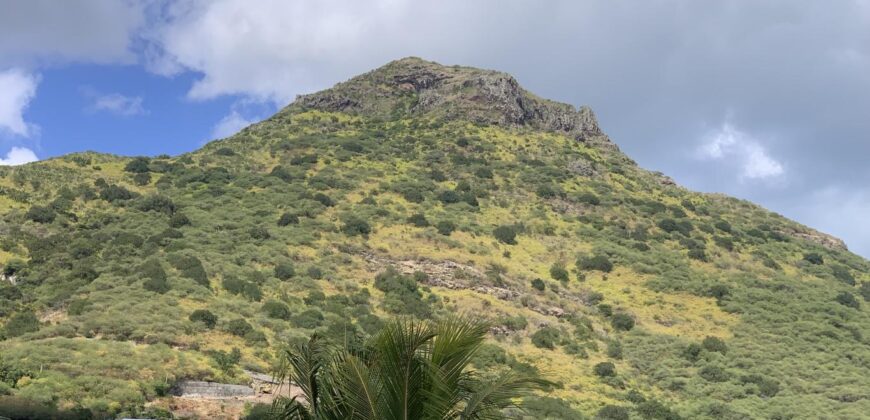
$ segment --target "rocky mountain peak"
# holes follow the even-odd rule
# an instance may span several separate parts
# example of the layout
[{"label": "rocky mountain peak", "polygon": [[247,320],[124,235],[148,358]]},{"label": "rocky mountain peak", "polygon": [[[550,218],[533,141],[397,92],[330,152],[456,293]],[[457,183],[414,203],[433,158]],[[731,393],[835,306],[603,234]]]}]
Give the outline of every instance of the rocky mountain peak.
[{"label": "rocky mountain peak", "polygon": [[344,112],[383,118],[393,118],[407,116],[432,116],[452,119],[463,118],[476,123],[532,128],[567,133],[578,140],[610,143],[602,133],[591,109],[585,106],[578,109],[571,105],[542,99],[523,89],[514,77],[506,73],[461,66],[446,66],[414,57],[410,57],[391,62],[379,68],[317,93],[300,96],[288,109],[316,109],[334,112]]}]

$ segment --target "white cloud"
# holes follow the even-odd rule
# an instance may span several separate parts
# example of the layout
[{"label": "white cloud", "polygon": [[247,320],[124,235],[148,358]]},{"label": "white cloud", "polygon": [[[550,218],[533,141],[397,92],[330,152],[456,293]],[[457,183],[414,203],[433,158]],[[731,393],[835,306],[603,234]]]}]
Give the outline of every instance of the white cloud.
[{"label": "white cloud", "polygon": [[233,110],[232,112],[221,119],[214,127],[211,134],[212,139],[219,139],[228,137],[238,132],[243,128],[256,122],[256,119],[247,119],[240,114],[237,110]]},{"label": "white cloud", "polygon": [[24,120],[23,113],[35,96],[39,79],[37,75],[30,74],[18,69],[11,69],[0,73],[0,133],[6,131],[14,135],[26,137],[32,133],[33,127]]},{"label": "white cloud", "polygon": [[144,2],[134,1],[96,0],[78,1],[27,0],[29,1],[5,2],[0,13],[0,65],[31,65],[45,62],[82,61],[102,63],[135,62],[136,56],[130,49],[132,33],[144,23]]},{"label": "white cloud", "polygon": [[710,132],[706,137],[704,144],[698,149],[698,155],[701,159],[718,160],[731,160],[739,166],[741,171],[740,179],[767,179],[777,177],[785,173],[785,169],[782,163],[770,156],[766,150],[756,139],[726,123],[719,128]]},{"label": "white cloud", "polygon": [[99,111],[103,111],[122,116],[127,116],[144,115],[149,112],[143,107],[143,98],[140,96],[127,96],[117,93],[93,96],[93,102],[88,109],[93,112]]},{"label": "white cloud", "polygon": [[0,158],[0,166],[4,166],[9,165],[9,166],[26,164],[27,163],[34,162],[39,160],[35,153],[30,149],[18,147],[14,147],[6,154],[5,158]]},{"label": "white cloud", "polygon": [[380,0],[373,3],[344,0],[329,0],[313,2],[291,2],[280,0],[261,0],[254,6],[247,0],[191,1],[172,4],[167,13],[169,19],[151,33],[151,40],[155,42],[145,54],[150,70],[168,75],[186,69],[202,73],[202,78],[194,83],[188,94],[192,99],[208,99],[227,94],[239,94],[283,104],[293,99],[295,95],[319,87],[326,80],[313,64],[336,65],[349,57],[369,54],[392,22],[396,22],[407,8],[406,1]]}]

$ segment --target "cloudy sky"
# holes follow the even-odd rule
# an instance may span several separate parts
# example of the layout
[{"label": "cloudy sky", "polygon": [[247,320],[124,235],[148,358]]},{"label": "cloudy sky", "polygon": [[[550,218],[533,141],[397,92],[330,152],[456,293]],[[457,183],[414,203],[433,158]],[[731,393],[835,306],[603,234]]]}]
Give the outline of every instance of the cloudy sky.
[{"label": "cloudy sky", "polygon": [[86,149],[130,155],[176,154],[193,149],[271,114],[299,94],[318,90],[397,58],[413,55],[448,64],[463,64],[512,72],[524,86],[542,96],[578,105],[592,105],[603,127],[621,148],[646,168],[663,171],[691,189],[736,195],[845,239],[854,252],[870,255],[870,0],[800,1],[732,1],[702,2],[687,0],[615,1],[441,1],[437,2],[332,0],[86,1],[11,0],[0,3],[0,164],[18,164]]}]

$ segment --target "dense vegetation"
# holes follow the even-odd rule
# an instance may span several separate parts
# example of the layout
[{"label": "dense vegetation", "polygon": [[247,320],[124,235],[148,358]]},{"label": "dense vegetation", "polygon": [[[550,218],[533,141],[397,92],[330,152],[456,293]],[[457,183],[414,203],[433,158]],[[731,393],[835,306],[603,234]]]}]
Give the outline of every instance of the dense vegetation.
[{"label": "dense vegetation", "polygon": [[[361,109],[347,110],[296,104],[232,137],[185,155],[129,158],[86,152],[18,167],[0,167],[0,395],[17,409],[113,415],[165,416],[167,390],[180,378],[244,383],[243,369],[269,373],[287,346],[301,345],[315,332],[325,344],[364,343],[397,317],[436,319],[464,312],[486,319],[493,326],[469,365],[487,378],[508,370],[538,375],[554,383],[546,392],[524,398],[529,418],[741,419],[746,418],[865,418],[870,409],[870,264],[830,238],[742,200],[686,191],[659,174],[643,171],[594,129],[575,135],[523,123],[497,124],[486,118],[501,107],[479,102],[475,83],[459,84],[443,102],[420,101],[432,80],[505,81],[499,74],[409,60],[395,63],[330,91],[385,89]],[[468,119],[440,112],[447,104],[469,108]],[[421,67],[428,72],[426,82],[413,78]],[[434,112],[414,111],[434,102]]]}]

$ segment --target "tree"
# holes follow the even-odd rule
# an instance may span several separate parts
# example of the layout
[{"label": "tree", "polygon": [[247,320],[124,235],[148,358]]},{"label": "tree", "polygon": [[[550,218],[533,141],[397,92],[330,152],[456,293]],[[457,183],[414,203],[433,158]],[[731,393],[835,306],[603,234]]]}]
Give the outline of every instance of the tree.
[{"label": "tree", "polygon": [[517,404],[516,399],[549,384],[541,379],[510,371],[485,380],[468,367],[484,341],[489,325],[467,319],[451,318],[440,322],[400,320],[390,322],[359,351],[346,347],[331,350],[316,334],[307,342],[283,353],[279,382],[288,379],[300,386],[302,398],[278,397],[272,409],[278,419],[408,419],[431,418],[480,419],[503,418],[501,410]]},{"label": "tree", "polygon": [[212,360],[213,359],[222,373],[226,375],[230,373],[238,364],[241,359],[241,351],[235,347],[229,352],[218,350],[211,351]]}]

